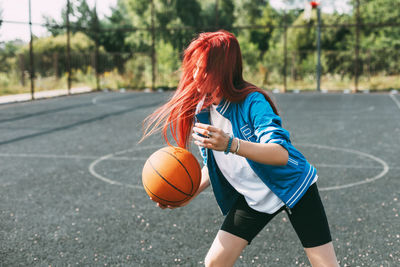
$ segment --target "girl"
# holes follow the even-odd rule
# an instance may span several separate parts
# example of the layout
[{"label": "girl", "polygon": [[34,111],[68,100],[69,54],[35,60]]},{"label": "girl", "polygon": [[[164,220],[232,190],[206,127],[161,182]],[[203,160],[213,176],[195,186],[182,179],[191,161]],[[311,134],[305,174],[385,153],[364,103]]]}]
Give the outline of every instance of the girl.
[{"label": "girl", "polygon": [[[288,131],[281,127],[281,121],[276,107],[265,91],[245,81],[242,76],[242,61],[239,43],[233,34],[222,31],[202,33],[185,50],[182,66],[182,75],[176,91],[169,101],[146,119],[144,137],[151,135],[158,129],[162,128],[164,138],[169,143],[167,136],[168,128],[179,147],[188,148],[191,137],[200,148],[205,165],[202,170],[202,181],[196,196],[211,184],[218,204],[222,212],[226,217],[205,259],[205,266],[233,266],[242,251],[272,218],[284,209],[303,246],[312,266],[338,266],[325,213],[316,184],[317,177],[316,170],[290,142]],[[162,208],[174,208],[157,204]]]}]

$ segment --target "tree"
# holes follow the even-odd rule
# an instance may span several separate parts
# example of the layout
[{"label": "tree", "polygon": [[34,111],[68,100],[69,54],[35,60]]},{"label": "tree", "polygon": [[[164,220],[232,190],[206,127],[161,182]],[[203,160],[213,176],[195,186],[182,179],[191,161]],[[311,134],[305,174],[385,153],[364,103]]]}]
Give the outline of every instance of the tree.
[{"label": "tree", "polygon": [[[41,75],[45,75],[52,72],[58,76],[66,71],[66,59],[65,55],[66,47],[66,34],[63,35],[52,36],[41,38],[37,38],[34,40],[35,48],[35,54],[37,61],[36,71]],[[81,32],[77,32],[71,36],[71,55],[73,59],[71,67],[74,69],[86,70],[87,67],[92,65],[92,57],[95,47],[95,43],[87,36]],[[24,61],[25,59],[24,65],[29,66],[29,46],[25,44],[18,52],[23,55]],[[57,69],[54,68],[54,64],[57,64]],[[101,47],[99,51],[104,51]]]},{"label": "tree", "polygon": [[20,40],[14,40],[12,41],[11,41],[0,43],[0,62],[2,62],[2,64],[0,64],[0,72],[7,72],[11,69],[13,64],[16,62],[12,62],[16,60],[18,51],[23,44],[24,43]]},{"label": "tree", "polygon": [[[72,34],[81,31],[89,31],[89,29],[93,28],[92,24],[93,24],[95,16],[94,12],[95,10],[90,8],[85,0],[70,0],[70,8],[69,12],[70,20],[70,27]],[[44,16],[45,24],[48,31],[54,36],[66,33],[66,29],[67,21],[66,17],[67,15],[67,5],[61,10],[62,16],[61,14],[62,22],[57,22],[53,17]]]},{"label": "tree", "polygon": [[[395,26],[378,27],[370,26],[370,27],[361,27],[360,48],[361,52],[360,55],[361,59],[360,61],[361,69],[364,73],[368,69],[372,69],[376,72],[383,72],[387,74],[391,74],[400,73],[400,56],[399,52],[400,46],[400,28]],[[400,9],[400,1],[382,0],[376,0],[374,1],[363,1],[360,7],[360,17],[362,24],[374,24],[378,23],[393,24],[400,22],[398,12]]]},{"label": "tree", "polygon": [[129,19],[124,10],[125,9],[122,2],[118,2],[116,7],[112,8],[112,11],[110,16],[99,22],[100,24],[99,40],[99,44],[104,47],[106,51],[113,52],[129,52],[131,47],[124,41],[129,34],[128,30],[130,26],[127,22]]},{"label": "tree", "polygon": [[[154,25],[157,29],[157,38],[172,44],[177,50],[182,50],[193,37],[193,33],[198,31],[203,26],[205,21],[201,13],[202,9],[197,0],[154,0],[155,11],[154,12]],[[128,35],[128,42],[135,51],[144,52],[150,52],[152,39],[150,30],[152,26],[151,15],[151,7],[148,0],[122,0],[126,7],[126,11],[130,20],[132,26],[138,29]]]},{"label": "tree", "polygon": [[[360,5],[361,22],[365,24],[383,23],[399,23],[399,16],[398,12],[400,9],[400,1],[382,0],[376,0],[374,1],[367,1]],[[362,27],[362,35],[361,49],[400,49],[400,31],[399,27]]]},{"label": "tree", "polygon": [[136,51],[141,52],[149,52],[151,48],[151,35],[150,31],[146,30],[151,28],[151,7],[148,0],[121,0],[123,4],[126,8],[126,12],[130,22],[130,25],[141,30],[136,30],[129,33],[126,40],[129,45]]},{"label": "tree", "polygon": [[[128,33],[126,29],[130,25],[126,23],[129,19],[124,11],[125,8],[121,0],[118,2],[116,7],[112,8],[111,15],[101,20],[98,19],[97,14],[96,7],[90,8],[86,1],[87,0],[71,0],[70,9],[70,27],[71,33],[83,32],[93,40],[98,42],[99,46],[103,46],[107,52],[129,52],[129,47],[125,42],[125,38],[127,37]],[[67,7],[65,6],[62,10],[62,22],[60,23],[56,22],[52,17],[44,17],[48,30],[54,37],[66,33],[66,23]]]}]

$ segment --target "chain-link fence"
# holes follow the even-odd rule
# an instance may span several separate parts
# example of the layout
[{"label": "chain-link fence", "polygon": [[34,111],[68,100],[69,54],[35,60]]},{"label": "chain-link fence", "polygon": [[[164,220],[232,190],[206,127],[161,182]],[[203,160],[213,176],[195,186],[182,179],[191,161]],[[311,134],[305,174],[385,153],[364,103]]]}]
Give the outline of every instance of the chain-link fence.
[{"label": "chain-link fence", "polygon": [[[164,27],[155,22],[155,4],[150,0],[151,11],[150,25],[142,28],[129,26],[119,27],[105,27],[98,23],[97,14],[91,27],[83,27],[71,33],[69,0],[66,5],[66,24],[53,26],[65,30],[67,34],[56,37],[35,38],[33,27],[49,27],[49,24],[37,24],[30,22],[2,21],[3,24],[21,24],[30,28],[30,43],[12,57],[7,59],[7,65],[0,70],[0,90],[3,94],[19,92],[31,92],[33,97],[34,90],[45,90],[86,86],[97,89],[142,89],[175,88],[179,80],[179,67],[183,49],[197,33],[222,28],[233,32],[238,38],[241,45],[244,62],[244,78],[263,88],[282,92],[302,90],[343,90],[351,92],[400,89],[400,41],[393,40],[396,36],[400,37],[400,19],[396,18],[381,16],[379,20],[364,15],[362,7],[369,1],[365,0],[353,1],[353,10],[348,14],[334,16],[324,13],[317,7],[309,18],[305,18],[301,10],[294,19],[288,20],[285,10],[280,12],[281,18],[278,24],[254,25],[233,25],[222,27],[218,25],[218,9],[215,14],[215,25],[205,25],[196,27]],[[144,38],[148,45],[147,49],[125,49],[111,52],[100,45],[97,32],[119,32],[125,34],[135,34],[133,38]],[[400,15],[400,0],[392,1],[393,7]],[[51,51],[45,50],[49,45],[52,41]],[[254,43],[254,39],[266,41]],[[84,42],[86,47],[79,47]]]}]

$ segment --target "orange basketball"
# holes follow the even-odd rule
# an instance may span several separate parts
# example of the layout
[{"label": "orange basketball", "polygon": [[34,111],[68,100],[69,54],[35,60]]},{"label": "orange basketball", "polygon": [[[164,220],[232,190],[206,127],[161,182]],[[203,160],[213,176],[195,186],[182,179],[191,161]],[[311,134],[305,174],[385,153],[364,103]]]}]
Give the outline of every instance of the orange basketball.
[{"label": "orange basketball", "polygon": [[201,168],[195,156],[187,150],[182,148],[169,146],[160,149],[155,152],[147,159],[142,172],[142,183],[147,193],[154,201],[164,205],[178,206],[193,197],[200,184],[201,176]]}]

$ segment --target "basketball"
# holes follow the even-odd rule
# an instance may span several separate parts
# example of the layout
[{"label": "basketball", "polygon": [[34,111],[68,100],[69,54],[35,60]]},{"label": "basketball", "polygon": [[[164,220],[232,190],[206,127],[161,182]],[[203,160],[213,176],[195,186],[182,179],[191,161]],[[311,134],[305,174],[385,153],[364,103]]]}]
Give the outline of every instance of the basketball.
[{"label": "basketball", "polygon": [[155,201],[163,205],[178,206],[193,197],[199,187],[201,179],[201,168],[196,158],[192,153],[185,149],[177,147],[168,146],[160,149],[153,153],[147,160],[143,168],[142,175],[142,183],[147,194]]}]

